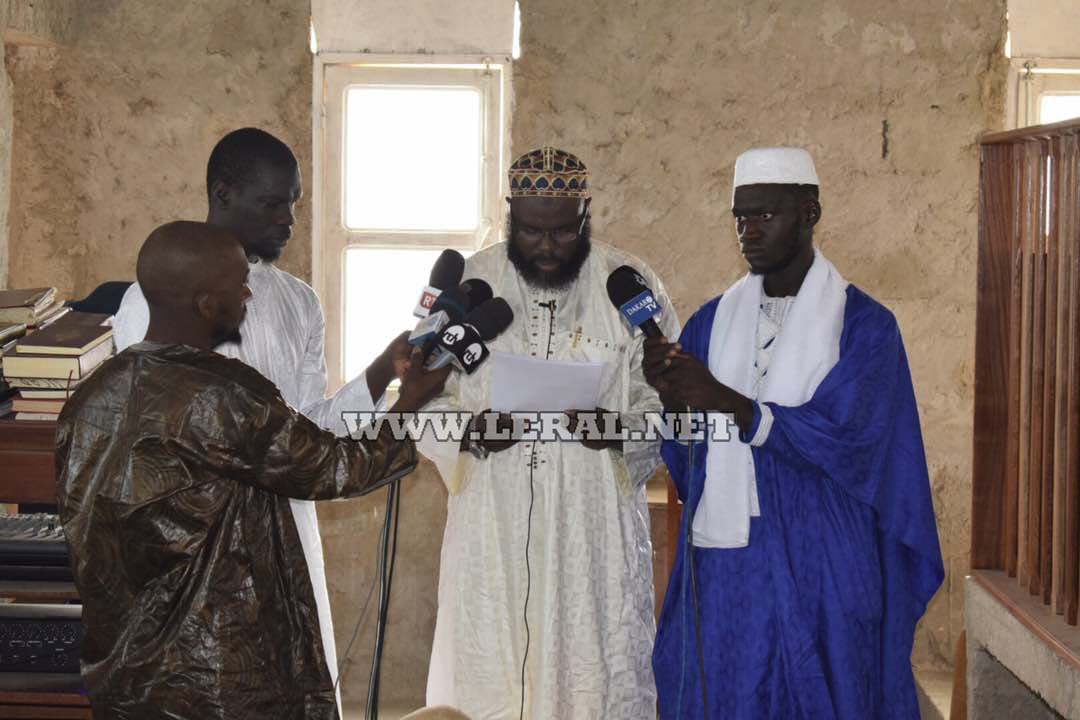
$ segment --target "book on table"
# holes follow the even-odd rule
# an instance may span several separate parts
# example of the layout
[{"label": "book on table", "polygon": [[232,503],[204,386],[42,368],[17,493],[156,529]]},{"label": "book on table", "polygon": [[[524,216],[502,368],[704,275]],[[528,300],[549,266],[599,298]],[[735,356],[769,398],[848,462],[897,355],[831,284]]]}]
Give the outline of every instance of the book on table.
[{"label": "book on table", "polygon": [[[16,386],[19,379],[47,379],[67,381],[79,381],[113,354],[112,332],[108,315],[71,312],[45,328],[34,331],[16,341],[14,347],[6,352],[3,358],[3,374]],[[43,385],[29,385],[41,389],[69,389],[69,385],[50,383]]]},{"label": "book on table", "polygon": [[47,310],[57,303],[56,288],[52,287],[0,290],[0,323],[18,323],[33,324]]},{"label": "book on table", "polygon": [[8,344],[11,341],[16,340],[25,335],[28,326],[24,323],[4,324],[0,322],[0,346]]},{"label": "book on table", "polygon": [[12,416],[16,420],[43,421],[56,421],[58,418],[58,413],[30,412],[17,412]]},{"label": "book on table", "polygon": [[86,353],[99,344],[111,338],[113,333],[108,314],[69,312],[52,323],[21,338],[15,345],[16,352],[23,354],[41,354],[78,356]]},{"label": "book on table", "polygon": [[65,391],[69,395],[83,382],[93,374],[92,370],[81,378],[67,378],[13,377],[5,378],[8,384],[21,390],[25,389]]},{"label": "book on table", "polygon": [[[80,380],[112,355],[112,343],[107,338],[81,355],[62,355],[42,353],[26,353],[10,350],[3,358],[3,374],[13,386],[21,386],[18,379]],[[31,385],[31,387],[41,387],[62,388],[66,385],[45,384],[47,385]]]},{"label": "book on table", "polygon": [[48,326],[60,318],[71,312],[71,308],[65,305],[63,301],[56,301],[55,303],[39,314],[37,315],[36,319],[31,322],[28,327],[32,329],[40,329]]},{"label": "book on table", "polygon": [[69,388],[39,388],[19,387],[18,394],[21,398],[37,400],[65,400],[73,394],[76,385]]},{"label": "book on table", "polygon": [[13,399],[11,410],[15,412],[54,413],[60,413],[66,401],[65,399],[36,399],[26,398],[21,392]]}]

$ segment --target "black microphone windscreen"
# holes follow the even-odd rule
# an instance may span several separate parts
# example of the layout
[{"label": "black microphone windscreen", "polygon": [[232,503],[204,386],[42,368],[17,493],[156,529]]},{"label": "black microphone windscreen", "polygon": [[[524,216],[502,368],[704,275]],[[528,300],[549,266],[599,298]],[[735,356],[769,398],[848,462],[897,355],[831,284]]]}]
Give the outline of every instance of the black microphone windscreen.
[{"label": "black microphone windscreen", "polygon": [[459,286],[443,291],[435,301],[431,309],[432,314],[444,310],[447,314],[451,323],[459,322],[464,318],[468,309],[468,299]]},{"label": "black microphone windscreen", "polygon": [[446,249],[440,255],[432,267],[428,285],[443,291],[458,287],[464,272],[465,259],[460,252],[450,249]]},{"label": "black microphone windscreen", "polygon": [[649,288],[644,284],[640,275],[635,269],[624,264],[612,272],[607,279],[606,286],[609,298],[616,307],[619,307]]},{"label": "black microphone windscreen", "polygon": [[493,291],[490,285],[484,280],[477,278],[471,278],[463,282],[459,287],[464,289],[467,295],[467,306],[470,311],[493,297]]},{"label": "black microphone windscreen", "polygon": [[470,312],[465,322],[475,328],[484,342],[493,339],[506,329],[513,321],[514,313],[506,300],[500,297],[487,300],[474,310]]}]

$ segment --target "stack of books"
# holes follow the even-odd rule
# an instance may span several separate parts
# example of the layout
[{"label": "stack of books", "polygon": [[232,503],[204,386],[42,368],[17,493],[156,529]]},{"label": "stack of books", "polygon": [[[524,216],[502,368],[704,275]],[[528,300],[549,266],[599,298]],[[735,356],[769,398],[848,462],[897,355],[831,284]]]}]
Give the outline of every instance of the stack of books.
[{"label": "stack of books", "polygon": [[43,327],[69,311],[63,300],[59,298],[55,287],[22,289],[0,290],[0,328],[12,325],[24,325],[30,328]]},{"label": "stack of books", "polygon": [[0,322],[0,355],[11,349],[19,338],[26,334],[28,327],[25,323],[6,323]]},{"label": "stack of books", "polygon": [[[4,381],[0,379],[0,417],[6,415],[12,411],[13,401],[18,392]],[[1,505],[0,507],[0,513],[4,512]]]},{"label": "stack of books", "polygon": [[11,404],[17,420],[55,420],[61,411],[66,400],[79,384],[113,354],[112,329],[109,315],[75,312],[70,312],[54,322],[19,339],[3,356],[3,374],[7,383],[18,390]]}]

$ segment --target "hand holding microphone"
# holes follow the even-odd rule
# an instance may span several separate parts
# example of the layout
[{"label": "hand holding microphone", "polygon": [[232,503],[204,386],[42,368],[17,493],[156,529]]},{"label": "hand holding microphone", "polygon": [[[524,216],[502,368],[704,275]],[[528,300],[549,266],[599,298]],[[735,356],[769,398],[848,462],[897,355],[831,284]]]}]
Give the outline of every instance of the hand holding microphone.
[{"label": "hand holding microphone", "polygon": [[680,344],[668,342],[652,318],[660,313],[660,307],[641,275],[629,266],[621,266],[611,273],[607,282],[609,298],[631,324],[641,328],[646,337],[644,345],[643,370],[647,382],[658,390],[666,409],[680,411],[687,409],[733,413],[741,429],[745,430],[749,424],[753,409],[752,401],[716,380],[708,367],[695,357],[684,352]]},{"label": "hand holding microphone", "polygon": [[619,267],[610,274],[606,284],[609,298],[613,304],[630,324],[641,328],[646,337],[643,364],[646,379],[651,385],[659,390],[662,382],[661,374],[670,367],[670,361],[682,348],[676,344],[670,344],[659,329],[653,317],[659,314],[661,309],[652,292],[639,272],[630,266],[625,265]]},{"label": "hand holding microphone", "polygon": [[409,367],[409,358],[413,347],[408,343],[409,331],[406,330],[393,339],[389,344],[371,363],[364,371],[369,393],[372,399],[376,401],[382,396],[390,383],[396,378],[402,378]]},{"label": "hand holding microphone", "polygon": [[671,410],[685,410],[686,405],[671,397],[667,374],[675,357],[690,357],[681,353],[682,347],[677,343],[669,343],[653,319],[661,310],[652,291],[639,272],[630,266],[624,265],[612,272],[607,281],[607,289],[610,300],[631,325],[640,327],[646,338],[644,344],[643,371],[647,382],[659,392],[665,407]]},{"label": "hand holding microphone", "polygon": [[661,313],[662,309],[642,276],[632,267],[623,264],[609,275],[606,285],[609,298],[627,321],[633,326],[639,327],[647,338],[660,338],[663,334],[653,318]]},{"label": "hand holding microphone", "polygon": [[437,396],[443,390],[450,368],[431,370],[424,367],[419,349],[413,348],[410,358],[409,366],[402,377],[402,382],[397,401],[390,409],[390,413],[407,413],[417,411]]}]

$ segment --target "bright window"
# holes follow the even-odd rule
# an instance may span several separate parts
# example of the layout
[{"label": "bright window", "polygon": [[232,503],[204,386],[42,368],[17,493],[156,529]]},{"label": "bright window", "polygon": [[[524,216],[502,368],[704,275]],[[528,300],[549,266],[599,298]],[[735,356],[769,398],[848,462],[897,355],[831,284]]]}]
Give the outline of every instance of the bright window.
[{"label": "bright window", "polygon": [[384,349],[390,340],[405,329],[413,327],[417,321],[411,314],[422,288],[426,285],[430,270],[442,250],[416,248],[402,249],[375,249],[352,247],[345,251],[345,293],[344,374],[346,378],[356,377]]},{"label": "bright window", "polygon": [[327,62],[321,66],[324,93],[317,138],[321,138],[314,279],[325,306],[327,362],[331,387],[358,375],[396,335],[417,323],[411,314],[436,258],[444,248],[453,248],[466,255],[495,240],[505,213],[503,169],[507,150],[503,119],[509,59],[456,64],[410,63],[397,56],[384,63],[365,55],[362,62]]},{"label": "bright window", "polygon": [[1080,118],[1080,61],[1068,59],[1013,58],[1010,62],[1008,93],[1008,113],[1010,122],[1015,128],[1041,124],[1050,124]]},{"label": "bright window", "polygon": [[475,231],[479,225],[482,178],[482,95],[476,88],[353,86],[346,91],[345,224],[350,230]]},{"label": "bright window", "polygon": [[1043,93],[1040,98],[1040,105],[1039,116],[1040,124],[1046,124],[1059,122],[1080,117],[1080,93],[1074,94],[1059,94]]}]

